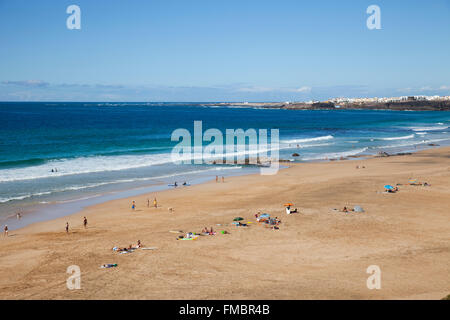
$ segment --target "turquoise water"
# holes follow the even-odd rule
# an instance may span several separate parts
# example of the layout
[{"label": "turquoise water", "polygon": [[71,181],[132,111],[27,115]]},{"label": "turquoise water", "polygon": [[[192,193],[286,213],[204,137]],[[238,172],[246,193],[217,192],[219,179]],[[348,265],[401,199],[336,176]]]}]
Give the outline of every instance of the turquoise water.
[{"label": "turquoise water", "polygon": [[[172,132],[179,127],[193,132],[194,120],[202,120],[203,131],[214,127],[225,133],[225,129],[280,129],[279,158],[302,162],[382,152],[414,151],[431,143],[445,145],[450,143],[450,113],[442,112],[335,110],[307,111],[216,107],[204,107],[197,103],[19,103],[0,103],[0,223],[18,211],[26,211],[36,206],[70,201],[135,188],[201,179],[213,178],[217,175],[231,175],[245,173],[248,168],[239,165],[173,164],[170,157],[173,146],[177,143],[170,140]],[[292,157],[293,152],[299,153],[301,157]]]}]

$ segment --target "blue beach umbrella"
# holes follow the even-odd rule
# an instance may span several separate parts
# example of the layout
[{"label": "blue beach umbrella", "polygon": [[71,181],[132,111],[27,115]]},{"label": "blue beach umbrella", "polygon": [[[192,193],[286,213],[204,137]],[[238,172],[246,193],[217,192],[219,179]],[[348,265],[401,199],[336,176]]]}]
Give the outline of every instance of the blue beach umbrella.
[{"label": "blue beach umbrella", "polygon": [[265,213],[264,213],[260,215],[260,218],[268,218],[271,216],[269,214]]},{"label": "blue beach umbrella", "polygon": [[395,188],[393,186],[389,185],[385,185],[384,188],[388,190],[392,190]]}]

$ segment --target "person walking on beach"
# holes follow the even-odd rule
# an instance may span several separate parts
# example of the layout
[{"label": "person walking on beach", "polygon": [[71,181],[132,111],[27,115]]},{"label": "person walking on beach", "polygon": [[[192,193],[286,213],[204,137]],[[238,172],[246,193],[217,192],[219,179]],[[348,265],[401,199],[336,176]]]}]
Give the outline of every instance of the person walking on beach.
[{"label": "person walking on beach", "polygon": [[218,182],[218,178],[219,179],[217,175],[216,176],[216,183]]},{"label": "person walking on beach", "polygon": [[4,230],[4,236],[7,237],[8,237],[8,227],[9,226],[5,225]]},{"label": "person walking on beach", "polygon": [[148,209],[150,205],[150,201],[148,197],[147,199],[147,207]]},{"label": "person walking on beach", "polygon": [[132,208],[131,206],[132,210],[135,210],[136,206],[134,199],[132,202]]},{"label": "person walking on beach", "polygon": [[18,221],[19,220],[20,220],[22,216],[21,217],[21,213],[17,213],[16,217]]},{"label": "person walking on beach", "polygon": [[224,181],[224,176],[222,176],[222,184]]},{"label": "person walking on beach", "polygon": [[88,222],[86,217],[84,217],[83,222],[84,227],[86,230]]},{"label": "person walking on beach", "polygon": [[155,196],[153,203],[155,208],[157,208],[157,200]]},{"label": "person walking on beach", "polygon": [[69,231],[69,224],[70,223],[66,222],[66,227],[65,228],[67,234]]}]

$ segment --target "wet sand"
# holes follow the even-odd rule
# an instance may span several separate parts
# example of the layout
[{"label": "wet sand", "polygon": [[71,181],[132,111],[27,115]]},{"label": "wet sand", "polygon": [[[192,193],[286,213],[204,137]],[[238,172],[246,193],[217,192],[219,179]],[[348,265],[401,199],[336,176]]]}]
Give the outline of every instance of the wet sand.
[{"label": "wet sand", "polygon": [[[421,151],[411,155],[348,161],[296,164],[272,176],[253,175],[234,177],[216,184],[214,176],[205,184],[111,201],[90,207],[74,215],[31,225],[22,229],[11,231],[9,237],[0,239],[0,299],[439,299],[450,294],[450,147]],[[231,234],[199,237],[196,241],[177,241],[173,230],[200,232],[205,226],[217,230],[227,230]],[[68,290],[66,286],[67,268],[70,264],[81,267],[81,290]],[[255,221],[254,214],[259,211],[266,212],[283,220],[279,230],[272,230]],[[381,270],[381,290],[368,290],[366,283],[368,276],[366,270],[369,265],[378,265]],[[157,247],[157,250],[137,250],[133,253],[120,255],[112,251],[112,247],[134,245],[139,238],[146,247]],[[248,228],[231,226],[232,219],[238,215],[251,222]],[[365,209],[364,213],[345,213],[333,210],[360,205]],[[301,213],[286,215],[282,205],[292,201]],[[383,193],[383,185],[401,183],[399,192],[394,194]],[[430,187],[406,185],[410,178],[429,183]],[[147,199],[157,196],[159,208],[147,208]],[[119,267],[108,269],[98,268],[104,263],[117,263]],[[83,215],[90,221],[86,230],[82,227]],[[136,200],[137,210],[131,211],[131,200]],[[64,228],[67,220],[71,231],[66,235]],[[357,164],[366,169],[356,169]],[[175,208],[171,214],[168,207]]]}]

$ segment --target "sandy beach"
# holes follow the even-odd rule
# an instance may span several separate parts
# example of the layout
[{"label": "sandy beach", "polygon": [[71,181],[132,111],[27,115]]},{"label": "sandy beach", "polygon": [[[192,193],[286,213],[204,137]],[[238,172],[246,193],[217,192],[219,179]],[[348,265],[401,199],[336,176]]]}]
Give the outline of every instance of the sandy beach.
[{"label": "sandy beach", "polygon": [[[204,184],[112,201],[91,207],[71,216],[35,224],[10,232],[9,237],[0,239],[0,299],[440,299],[450,294],[450,148],[438,148],[409,155],[361,160],[295,164],[273,176],[252,175],[235,177],[216,183],[214,176]],[[202,236],[193,241],[176,241],[178,234],[168,232],[172,230],[199,232],[205,227],[229,231],[228,235]],[[66,288],[67,268],[77,264],[81,270],[81,290],[70,290]],[[280,230],[273,230],[255,221],[254,213],[266,212],[281,219]],[[381,268],[381,289],[368,290],[366,283],[368,276],[366,270],[372,264]],[[156,250],[137,250],[129,254],[118,254],[111,249],[115,246],[125,247],[139,240],[147,247],[156,247]],[[232,219],[239,216],[252,223],[247,227],[231,226]],[[398,193],[384,193],[382,187],[387,184],[400,184]],[[286,215],[283,205],[291,201],[300,213]],[[364,213],[333,210],[359,205],[366,209]],[[407,185],[410,178],[429,183],[428,187]],[[116,268],[102,269],[101,264],[118,263]],[[156,195],[160,207],[156,209],[151,206]],[[83,228],[83,216],[88,218],[88,229]],[[64,231],[66,220],[70,225],[70,233]],[[136,201],[136,211],[131,210],[132,199]]]}]

